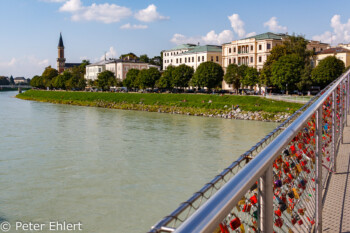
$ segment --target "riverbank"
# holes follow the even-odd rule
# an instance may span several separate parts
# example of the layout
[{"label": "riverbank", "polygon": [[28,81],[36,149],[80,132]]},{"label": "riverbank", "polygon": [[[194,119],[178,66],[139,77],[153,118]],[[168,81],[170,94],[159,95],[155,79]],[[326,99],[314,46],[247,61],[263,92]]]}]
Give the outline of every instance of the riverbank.
[{"label": "riverbank", "polygon": [[123,93],[79,92],[30,90],[16,96],[20,99],[54,103],[108,108],[130,110],[134,110],[154,112],[178,114],[182,114],[198,116],[217,117],[247,120],[269,121],[280,122],[285,120],[294,112],[300,108],[302,104],[279,101],[262,98],[254,96],[244,96],[226,95],[222,96],[216,95],[184,94],[163,94]]}]

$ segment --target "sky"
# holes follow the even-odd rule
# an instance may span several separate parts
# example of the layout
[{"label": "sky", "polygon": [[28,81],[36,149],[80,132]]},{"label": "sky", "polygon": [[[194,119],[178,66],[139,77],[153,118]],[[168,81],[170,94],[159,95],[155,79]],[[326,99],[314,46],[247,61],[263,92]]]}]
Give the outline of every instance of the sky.
[{"label": "sky", "polygon": [[132,52],[138,55],[146,54],[150,57],[159,55],[162,50],[170,49],[180,43],[221,44],[268,31],[302,35],[307,39],[319,40],[334,45],[341,43],[350,43],[350,0],[344,0],[331,1],[327,0],[295,0],[291,1],[271,0],[252,0],[248,1],[226,0],[152,0],[28,0],[0,0],[0,75],[31,78],[35,75],[40,75],[46,67],[50,65],[56,69],[57,48],[60,32],[62,32],[65,48],[66,62],[75,63],[87,58],[92,63],[103,59],[106,52],[108,58],[117,57],[128,52]]}]

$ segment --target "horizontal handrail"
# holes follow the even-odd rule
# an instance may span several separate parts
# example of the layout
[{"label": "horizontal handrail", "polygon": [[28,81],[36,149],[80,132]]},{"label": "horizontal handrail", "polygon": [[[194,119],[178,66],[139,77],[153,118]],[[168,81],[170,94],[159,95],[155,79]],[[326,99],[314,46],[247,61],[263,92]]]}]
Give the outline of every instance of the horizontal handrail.
[{"label": "horizontal handrail", "polygon": [[274,160],[283,149],[293,138],[319,108],[322,107],[324,102],[332,93],[345,79],[349,74],[350,70],[349,70],[332,83],[328,88],[317,100],[280,134],[249,163],[233,177],[201,207],[180,226],[175,232],[213,232],[222,220],[226,217],[241,198],[247,191],[264,173],[272,164]]}]

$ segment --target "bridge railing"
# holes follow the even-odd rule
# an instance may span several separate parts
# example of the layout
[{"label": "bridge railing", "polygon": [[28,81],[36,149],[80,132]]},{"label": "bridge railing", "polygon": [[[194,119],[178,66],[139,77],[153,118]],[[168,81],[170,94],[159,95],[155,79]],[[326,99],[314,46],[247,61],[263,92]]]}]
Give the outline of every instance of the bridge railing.
[{"label": "bridge railing", "polygon": [[315,228],[318,232],[322,232],[322,200],[329,174],[335,171],[336,155],[342,139],[342,132],[349,107],[349,70],[328,86],[294,114],[222,172],[169,215],[153,226],[149,232],[239,232],[244,232],[246,228],[264,232],[308,232]]}]

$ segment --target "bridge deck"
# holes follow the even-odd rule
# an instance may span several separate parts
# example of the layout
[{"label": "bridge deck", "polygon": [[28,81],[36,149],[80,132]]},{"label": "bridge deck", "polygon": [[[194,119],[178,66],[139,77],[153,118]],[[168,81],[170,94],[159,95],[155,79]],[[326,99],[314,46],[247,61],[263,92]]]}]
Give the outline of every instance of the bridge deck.
[{"label": "bridge deck", "polygon": [[[337,159],[337,173],[331,175],[328,190],[327,190],[325,202],[323,210],[323,232],[331,233],[340,232],[350,232],[350,127],[344,127],[344,144],[340,144],[339,153]],[[350,118],[348,115],[348,125],[350,122]]]}]

